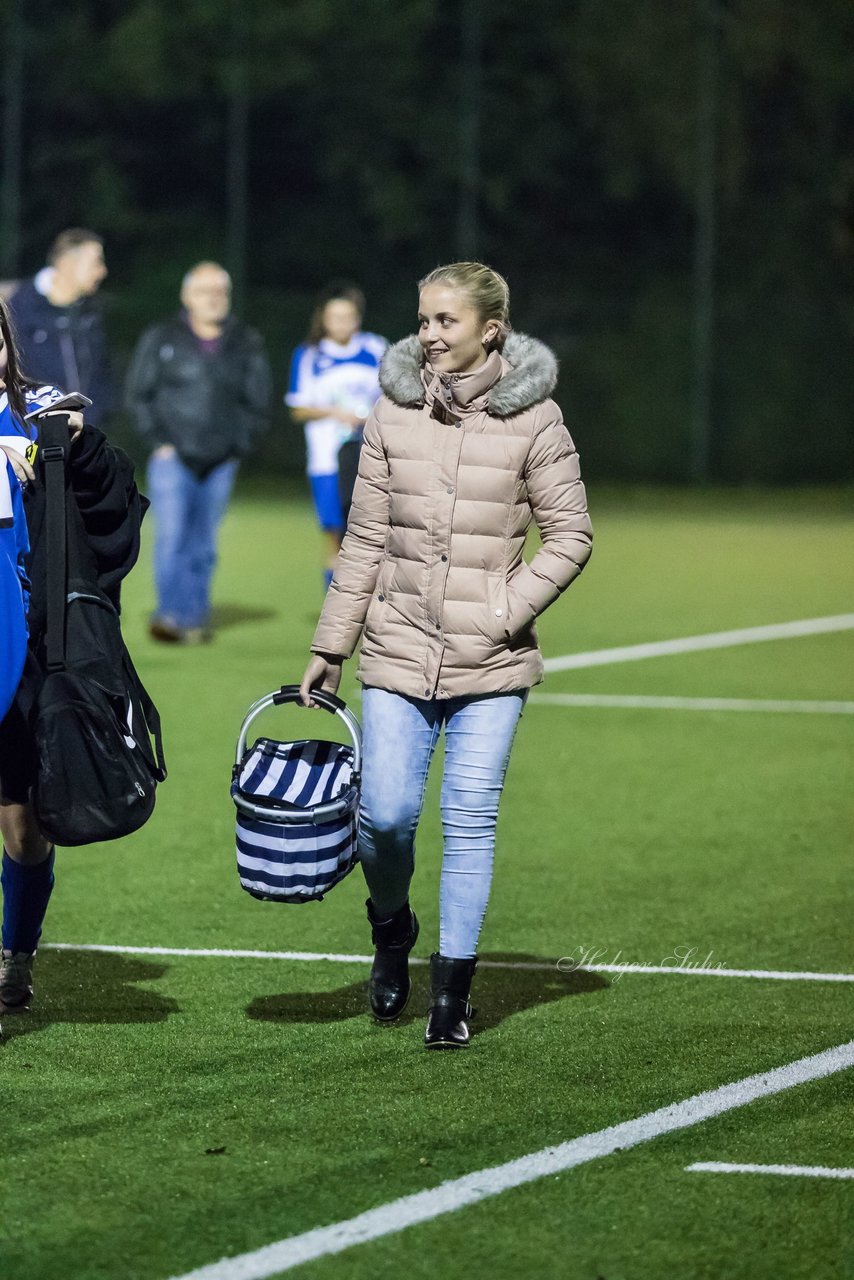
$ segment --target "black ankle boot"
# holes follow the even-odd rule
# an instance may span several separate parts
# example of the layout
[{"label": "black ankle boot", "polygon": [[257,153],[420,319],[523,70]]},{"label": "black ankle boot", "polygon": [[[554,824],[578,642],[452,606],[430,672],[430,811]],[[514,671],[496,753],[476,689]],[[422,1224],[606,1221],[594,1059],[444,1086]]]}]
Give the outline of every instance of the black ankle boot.
[{"label": "black ankle boot", "polygon": [[369,986],[370,1007],[375,1017],[381,1021],[392,1021],[402,1013],[410,994],[410,982],[408,968],[408,955],[417,940],[419,929],[417,918],[407,902],[387,920],[377,919],[372,902],[369,898],[366,903],[375,951]]},{"label": "black ankle boot", "polygon": [[468,998],[478,958],[453,959],[434,953],[430,959],[431,986],[432,998],[425,1035],[426,1048],[446,1049],[466,1047],[470,1041],[467,1020],[473,1014]]}]

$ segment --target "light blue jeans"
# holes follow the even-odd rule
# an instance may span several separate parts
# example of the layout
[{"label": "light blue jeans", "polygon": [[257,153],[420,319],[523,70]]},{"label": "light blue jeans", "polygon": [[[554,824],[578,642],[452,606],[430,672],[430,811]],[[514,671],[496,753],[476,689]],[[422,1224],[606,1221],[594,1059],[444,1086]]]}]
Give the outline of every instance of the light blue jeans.
[{"label": "light blue jeans", "polygon": [[151,456],[147,476],[155,523],[153,563],[158,615],[184,628],[202,627],[208,622],[210,611],[210,590],[216,559],[217,532],[231,494],[238,467],[237,460],[229,460],[219,465],[201,480],[175,456]]},{"label": "light blue jeans", "polygon": [[516,727],[528,690],[495,695],[437,700],[411,698],[378,688],[365,687],[362,704],[364,751],[359,836],[359,854],[375,912],[385,919],[406,902],[414,869],[416,828],[421,814],[429,766],[443,724],[445,731],[445,760],[440,802],[443,828],[443,856],[440,886],[440,955],[456,958],[474,958],[491,886],[498,807]]}]

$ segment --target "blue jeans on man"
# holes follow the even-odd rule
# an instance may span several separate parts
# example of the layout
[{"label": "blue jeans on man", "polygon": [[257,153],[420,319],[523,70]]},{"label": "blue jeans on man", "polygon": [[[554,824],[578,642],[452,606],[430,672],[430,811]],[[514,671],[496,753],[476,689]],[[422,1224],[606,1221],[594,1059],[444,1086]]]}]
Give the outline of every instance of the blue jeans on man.
[{"label": "blue jeans on man", "polygon": [[176,629],[178,633],[191,633],[209,626],[211,608],[211,584],[217,557],[217,534],[231,494],[239,464],[237,460],[226,460],[201,479],[183,463],[176,453],[168,454],[154,453],[148,463],[148,485],[155,521],[155,538],[153,562],[157,607],[154,621]]}]

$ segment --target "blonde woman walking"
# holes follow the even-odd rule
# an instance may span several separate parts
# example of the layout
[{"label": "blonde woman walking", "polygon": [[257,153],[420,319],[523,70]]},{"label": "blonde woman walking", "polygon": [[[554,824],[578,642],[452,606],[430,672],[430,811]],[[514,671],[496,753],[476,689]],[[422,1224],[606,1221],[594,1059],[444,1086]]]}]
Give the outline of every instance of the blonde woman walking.
[{"label": "blonde woman walking", "polygon": [[[441,730],[446,734],[441,800],[444,844],[440,892],[440,949],[431,956],[431,1004],[425,1035],[427,1048],[459,1048],[468,1044],[469,993],[477,962],[477,945],[491,886],[497,812],[517,723],[529,689],[544,678],[534,621],[579,575],[591,552],[592,534],[577,453],[551,395],[558,370],[552,351],[533,338],[509,332],[509,288],[497,271],[470,261],[436,268],[419,283],[418,332],[388,350],[379,373],[383,394],[367,421],[349,525],[316,631],[301,688],[304,705],[312,706],[311,689],[338,690],[343,662],[363,639],[358,675],[363,687],[364,766],[359,852],[370,895],[366,905],[375,949],[370,985],[370,1009],[381,1022],[397,1019],[409,997],[408,955],[418,937],[418,922],[409,902],[417,829],[430,761]],[[543,543],[528,565],[522,558],[525,535],[534,520]]]}]

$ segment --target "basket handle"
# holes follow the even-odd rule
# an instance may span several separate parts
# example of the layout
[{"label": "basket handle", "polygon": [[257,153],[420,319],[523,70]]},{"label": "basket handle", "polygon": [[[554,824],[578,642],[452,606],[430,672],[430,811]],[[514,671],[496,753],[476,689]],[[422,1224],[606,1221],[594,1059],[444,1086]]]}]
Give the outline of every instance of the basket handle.
[{"label": "basket handle", "polygon": [[[301,704],[298,685],[286,685],[277,690],[265,695],[254,703],[247,712],[241,727],[237,743],[235,759],[235,769],[241,764],[245,752],[248,733],[251,724],[260,713],[271,706],[292,703]],[[312,698],[324,709],[340,717],[346,725],[351,737],[354,751],[353,766],[354,781],[358,784],[361,774],[362,746],[362,737],[359,722],[343,700],[332,694],[325,692],[312,690]]]},{"label": "basket handle", "polygon": [[[311,689],[311,697],[319,706],[333,714],[346,710],[346,703],[334,694],[321,690]],[[274,705],[282,705],[290,703],[301,703],[300,685],[284,685],[272,697]]]}]

